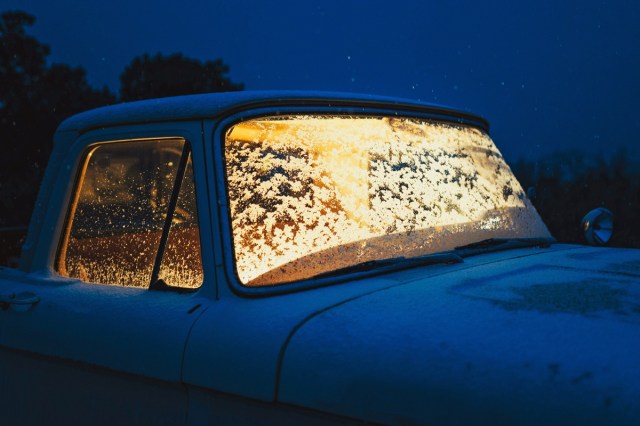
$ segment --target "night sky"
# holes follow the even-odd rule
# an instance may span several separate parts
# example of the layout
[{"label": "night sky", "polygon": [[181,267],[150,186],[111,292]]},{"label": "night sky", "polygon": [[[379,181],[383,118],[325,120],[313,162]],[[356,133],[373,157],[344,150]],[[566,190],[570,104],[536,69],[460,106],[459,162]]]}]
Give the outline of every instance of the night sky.
[{"label": "night sky", "polygon": [[492,135],[509,161],[525,156],[533,160],[558,150],[584,150],[588,153],[609,153],[626,146],[630,158],[640,160],[638,101],[640,97],[640,2],[636,1],[451,1],[361,0],[286,1],[229,0],[143,1],[1,0],[0,10],[22,9],[38,19],[29,32],[51,47],[51,61],[84,67],[93,86],[107,86],[117,92],[121,70],[137,55],[181,52],[190,57],[205,60],[221,58],[230,66],[231,80],[244,83],[246,89],[306,89],[373,93],[416,99],[469,110],[487,118],[492,124]]}]

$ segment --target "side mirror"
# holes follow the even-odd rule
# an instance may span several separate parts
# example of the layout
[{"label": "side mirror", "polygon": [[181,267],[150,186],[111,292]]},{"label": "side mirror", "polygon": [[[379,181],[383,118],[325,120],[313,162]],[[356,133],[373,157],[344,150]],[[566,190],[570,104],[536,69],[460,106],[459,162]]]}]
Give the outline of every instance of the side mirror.
[{"label": "side mirror", "polygon": [[590,211],[582,220],[582,226],[586,241],[590,245],[602,246],[607,244],[611,238],[613,231],[613,216],[612,212],[604,208],[598,208]]}]

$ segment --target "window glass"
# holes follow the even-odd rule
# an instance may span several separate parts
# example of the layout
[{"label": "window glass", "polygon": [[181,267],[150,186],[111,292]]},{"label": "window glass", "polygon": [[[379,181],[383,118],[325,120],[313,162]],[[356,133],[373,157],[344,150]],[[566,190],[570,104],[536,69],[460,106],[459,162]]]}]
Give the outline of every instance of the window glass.
[{"label": "window glass", "polygon": [[199,287],[203,279],[199,235],[198,220],[195,201],[195,189],[193,175],[192,162],[190,157],[185,173],[180,190],[164,255],[162,259],[159,278],[171,285],[185,287]]},{"label": "window glass", "polygon": [[[84,159],[57,261],[57,270],[61,275],[78,278],[88,282],[140,287],[148,287],[168,212],[168,207],[174,187],[185,141],[181,139],[165,139],[106,143],[90,148]],[[195,204],[195,191],[190,157],[184,177],[177,182],[181,185],[176,210],[172,217],[170,233],[161,268],[162,276],[167,284],[180,287],[197,287],[202,281],[199,234]]]},{"label": "window glass", "polygon": [[225,140],[225,157],[233,243],[237,274],[243,284],[257,286],[291,282],[363,262],[398,257],[411,257],[450,250],[462,245],[488,238],[551,238],[547,230],[499,152],[487,134],[475,128],[425,120],[395,117],[319,116],[300,115],[253,119],[235,125],[228,130]]}]

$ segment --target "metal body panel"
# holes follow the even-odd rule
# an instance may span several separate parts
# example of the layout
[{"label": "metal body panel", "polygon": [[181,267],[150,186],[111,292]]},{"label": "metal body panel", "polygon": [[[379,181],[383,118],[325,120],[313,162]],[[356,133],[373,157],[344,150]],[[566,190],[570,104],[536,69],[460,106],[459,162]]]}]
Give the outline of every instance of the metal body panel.
[{"label": "metal body panel", "polygon": [[500,253],[502,259],[484,264],[490,254],[468,259],[466,268],[436,276],[420,276],[425,270],[414,270],[386,275],[386,279],[398,281],[395,286],[354,300],[316,316],[297,331],[284,354],[278,401],[387,424],[432,422],[438,424],[498,423],[509,424],[632,424],[640,413],[640,342],[637,338],[640,325],[640,274],[634,266],[640,262],[640,251],[579,248],[563,251],[538,249],[539,255],[519,257],[532,249]]},{"label": "metal body panel", "polygon": [[206,119],[239,111],[259,108],[297,105],[337,107],[351,106],[355,108],[372,107],[401,109],[436,113],[476,123],[478,127],[488,129],[488,122],[479,116],[438,105],[398,98],[371,95],[310,91],[245,91],[182,96],[125,103],[96,109],[78,114],[64,121],[58,128],[58,132],[76,131],[81,133],[97,128],[140,123],[154,123],[166,121]]},{"label": "metal body panel", "polygon": [[0,373],[3,397],[0,401],[3,425],[47,425],[51,424],[102,425],[175,425],[186,424],[187,395],[180,384],[151,380],[119,373],[113,370],[98,368],[6,349],[0,347]]},{"label": "metal body panel", "polygon": [[190,335],[184,358],[183,380],[186,385],[209,389],[213,391],[265,401],[274,401],[278,377],[279,366],[287,340],[297,326],[316,313],[354,297],[389,286],[391,282],[381,277],[341,287],[337,286],[267,298],[243,298],[227,293],[217,302],[210,304],[195,324]]},{"label": "metal body panel", "polygon": [[[464,263],[424,266],[372,276],[354,273],[342,280],[310,280],[310,284],[248,289],[240,286],[234,271],[222,155],[222,137],[230,124],[249,117],[279,113],[393,114],[426,117],[488,129],[488,123],[478,116],[417,102],[373,96],[314,92],[240,92],[150,100],[98,109],[74,116],[60,126],[25,244],[19,270],[0,271],[0,407],[9,423],[204,424],[212,422],[281,423],[347,423],[358,421],[398,424],[450,423],[557,424],[571,423],[632,424],[640,415],[640,340],[640,251],[553,245],[547,248],[515,249],[465,257]],[[183,294],[90,284],[57,276],[53,266],[81,153],[90,144],[108,140],[160,137],[185,137],[192,145],[205,282],[195,294]],[[6,296],[22,294],[23,304],[5,302]]]},{"label": "metal body panel", "polygon": [[[0,278],[1,296],[29,293],[40,301],[17,310],[15,305],[7,305],[0,313],[0,338],[3,394],[2,405],[8,407],[39,406],[46,392],[51,421],[64,423],[67,419],[87,419],[97,412],[110,412],[101,421],[113,424],[109,419],[130,420],[139,414],[140,423],[166,422],[159,417],[163,412],[168,420],[186,419],[187,399],[186,389],[181,385],[182,359],[189,331],[207,300],[204,295],[215,293],[215,276],[205,273],[205,282],[198,293],[189,295],[88,283],[58,276],[53,267],[80,159],[87,146],[101,142],[144,138],[181,137],[189,141],[193,149],[198,211],[203,223],[201,233],[210,234],[209,206],[204,179],[204,162],[201,122],[165,123],[153,126],[130,126],[92,131],[71,142],[66,152],[59,150],[50,164],[44,188],[49,192],[47,206],[30,232],[31,243],[26,251],[30,259],[23,264],[35,272],[10,272]],[[74,400],[79,403],[93,397],[89,391],[98,387],[95,397],[85,411],[77,410],[77,418],[67,403]],[[212,261],[210,239],[206,237],[202,239],[203,267],[209,271]],[[129,401],[133,389],[137,389],[138,401]],[[143,407],[161,407],[156,415]],[[25,386],[36,387],[37,391],[27,392]],[[30,415],[24,418],[28,423],[36,418]],[[64,382],[51,379],[66,376]],[[56,411],[57,404],[68,409]],[[98,395],[114,395],[104,399]]]}]

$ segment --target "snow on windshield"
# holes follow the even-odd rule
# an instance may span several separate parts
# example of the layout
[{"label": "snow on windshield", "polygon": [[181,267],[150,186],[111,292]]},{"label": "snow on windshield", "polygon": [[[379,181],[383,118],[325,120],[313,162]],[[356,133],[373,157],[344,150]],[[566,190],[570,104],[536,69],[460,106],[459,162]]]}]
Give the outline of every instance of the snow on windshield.
[{"label": "snow on windshield", "polygon": [[411,118],[332,116],[289,116],[254,119],[235,125],[228,130],[225,143],[225,156],[231,220],[237,272],[241,282],[250,285],[268,285],[304,279],[320,273],[368,260],[400,256],[414,256],[452,249],[456,246],[491,237],[549,237],[548,231],[525,196],[522,189],[488,135],[474,128]]}]

